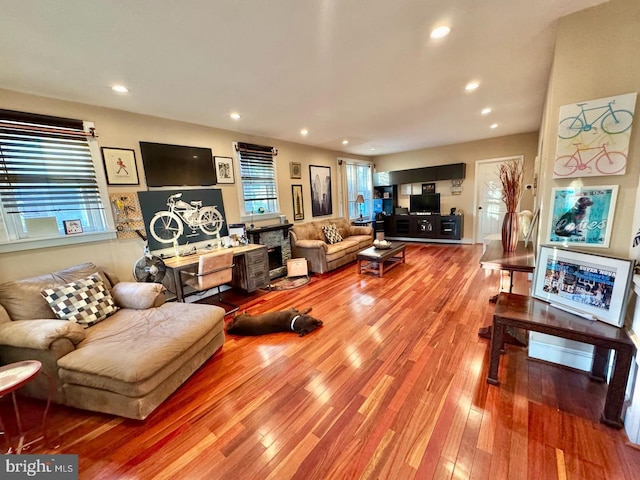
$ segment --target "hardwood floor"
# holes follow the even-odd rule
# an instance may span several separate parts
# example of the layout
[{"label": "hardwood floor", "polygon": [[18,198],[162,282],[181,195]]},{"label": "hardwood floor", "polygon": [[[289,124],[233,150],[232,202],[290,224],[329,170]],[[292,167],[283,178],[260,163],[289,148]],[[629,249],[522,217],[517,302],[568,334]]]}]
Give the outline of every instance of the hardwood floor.
[{"label": "hardwood floor", "polygon": [[[54,405],[48,425],[62,436],[62,447],[48,452],[79,454],[80,479],[410,479],[640,479],[640,452],[626,445],[625,432],[610,429],[598,422],[604,399],[605,386],[589,382],[586,375],[527,359],[525,349],[510,346],[500,365],[501,387],[487,385],[488,341],[477,337],[477,328],[490,323],[493,307],[487,299],[498,290],[499,273],[480,269],[481,246],[409,244],[406,264],[389,271],[383,278],[357,274],[355,264],[312,279],[309,285],[296,289],[235,298],[253,313],[296,307],[313,307],[312,315],[324,321],[324,327],[303,338],[287,333],[256,337],[228,337],[225,346],[143,423]],[[526,274],[516,274],[516,292],[527,292]],[[42,403],[25,400],[23,405],[40,408]]]}]

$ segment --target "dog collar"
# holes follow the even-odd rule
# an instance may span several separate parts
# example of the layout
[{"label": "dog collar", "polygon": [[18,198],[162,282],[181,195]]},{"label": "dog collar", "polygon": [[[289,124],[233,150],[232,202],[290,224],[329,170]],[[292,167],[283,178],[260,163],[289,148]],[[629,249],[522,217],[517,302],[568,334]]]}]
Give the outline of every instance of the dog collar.
[{"label": "dog collar", "polygon": [[290,327],[291,329],[291,330],[295,332],[294,327],[295,322],[300,316],[301,315],[297,315],[292,319]]}]

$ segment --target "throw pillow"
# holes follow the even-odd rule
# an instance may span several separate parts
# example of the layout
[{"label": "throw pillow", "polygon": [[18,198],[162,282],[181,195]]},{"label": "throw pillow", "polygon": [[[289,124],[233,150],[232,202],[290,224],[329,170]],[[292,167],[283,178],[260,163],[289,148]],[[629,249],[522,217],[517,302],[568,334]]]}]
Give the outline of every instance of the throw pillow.
[{"label": "throw pillow", "polygon": [[334,244],[342,241],[343,239],[336,225],[335,224],[331,224],[327,226],[322,227],[327,243]]},{"label": "throw pillow", "polygon": [[47,302],[57,318],[80,324],[83,328],[87,328],[101,321],[118,310],[109,292],[98,274],[94,274],[88,277],[54,288],[42,290],[41,294]]}]

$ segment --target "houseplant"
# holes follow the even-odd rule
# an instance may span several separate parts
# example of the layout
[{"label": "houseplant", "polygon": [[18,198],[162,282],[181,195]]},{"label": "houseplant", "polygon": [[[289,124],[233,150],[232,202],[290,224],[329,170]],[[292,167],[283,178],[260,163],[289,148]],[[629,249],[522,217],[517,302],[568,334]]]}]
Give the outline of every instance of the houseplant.
[{"label": "houseplant", "polygon": [[503,249],[506,252],[511,252],[516,250],[519,237],[518,215],[516,211],[520,201],[522,193],[523,181],[523,162],[518,159],[511,159],[501,164],[498,168],[499,177],[502,187],[502,200],[505,204],[506,210],[501,232]]}]

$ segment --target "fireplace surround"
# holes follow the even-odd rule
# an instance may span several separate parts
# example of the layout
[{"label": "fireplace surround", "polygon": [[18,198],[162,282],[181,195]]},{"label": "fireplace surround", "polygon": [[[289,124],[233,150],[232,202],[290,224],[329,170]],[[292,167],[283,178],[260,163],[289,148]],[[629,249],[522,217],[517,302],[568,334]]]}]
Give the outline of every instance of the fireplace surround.
[{"label": "fireplace surround", "polygon": [[251,243],[266,245],[269,259],[269,276],[271,280],[287,275],[287,262],[291,257],[291,249],[289,237],[289,229],[294,225],[287,223],[254,228],[252,229],[247,229],[247,237]]}]

